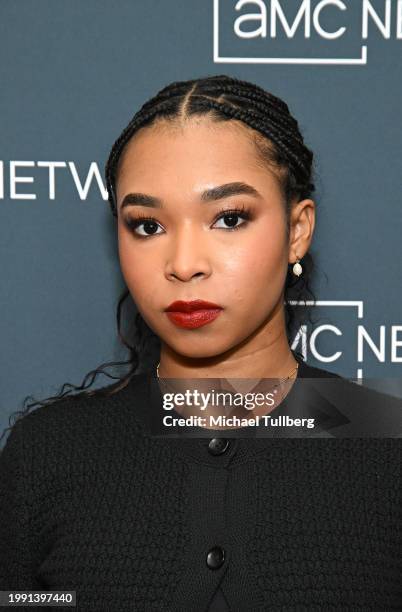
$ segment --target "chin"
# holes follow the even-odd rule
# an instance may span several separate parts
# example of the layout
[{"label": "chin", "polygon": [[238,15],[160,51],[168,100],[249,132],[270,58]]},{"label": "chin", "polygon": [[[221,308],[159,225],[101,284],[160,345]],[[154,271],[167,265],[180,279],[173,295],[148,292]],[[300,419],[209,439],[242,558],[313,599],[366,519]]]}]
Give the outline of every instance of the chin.
[{"label": "chin", "polygon": [[208,340],[200,338],[197,341],[190,338],[187,342],[179,343],[172,343],[171,339],[165,343],[174,351],[178,354],[191,359],[205,359],[217,357],[231,348],[232,345],[225,343],[217,343],[216,339],[212,338]]}]

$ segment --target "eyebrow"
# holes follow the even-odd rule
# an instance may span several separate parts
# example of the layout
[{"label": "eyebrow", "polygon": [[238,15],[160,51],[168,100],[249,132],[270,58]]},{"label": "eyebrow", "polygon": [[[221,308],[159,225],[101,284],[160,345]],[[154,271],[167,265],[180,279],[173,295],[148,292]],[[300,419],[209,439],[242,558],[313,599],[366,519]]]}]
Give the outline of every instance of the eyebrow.
[{"label": "eyebrow", "polygon": [[[233,195],[244,194],[251,195],[258,198],[262,198],[262,195],[252,186],[243,182],[233,182],[224,184],[205,190],[200,195],[200,199],[202,203],[213,202]],[[127,206],[143,206],[155,208],[163,208],[163,201],[159,198],[141,193],[128,193],[123,199],[121,205],[121,209]]]}]

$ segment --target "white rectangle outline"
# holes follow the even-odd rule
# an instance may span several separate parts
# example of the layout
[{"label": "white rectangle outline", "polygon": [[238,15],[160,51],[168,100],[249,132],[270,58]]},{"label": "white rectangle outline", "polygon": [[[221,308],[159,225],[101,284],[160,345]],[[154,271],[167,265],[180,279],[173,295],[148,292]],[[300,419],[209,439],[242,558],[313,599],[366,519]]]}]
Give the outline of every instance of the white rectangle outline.
[{"label": "white rectangle outline", "polygon": [[247,57],[219,57],[219,0],[214,0],[213,15],[213,59],[214,63],[242,63],[265,64],[311,64],[352,65],[367,65],[367,45],[361,46],[361,58],[263,58],[259,57],[255,58]]},{"label": "white rectangle outline", "polygon": [[[300,301],[296,300],[287,300],[290,305],[317,306],[334,306],[353,307],[357,307],[357,315],[359,319],[363,318],[363,301],[361,300],[352,301],[346,300],[319,300],[315,301],[309,300],[304,300]],[[358,367],[356,378],[358,382],[357,384],[361,384],[363,377],[363,369]]]},{"label": "white rectangle outline", "polygon": [[315,301],[309,300],[304,300],[300,301],[294,300],[287,300],[290,305],[316,306],[337,306],[356,307],[358,310],[357,315],[359,319],[363,318],[363,301],[359,300],[354,301],[346,300],[319,300]]}]

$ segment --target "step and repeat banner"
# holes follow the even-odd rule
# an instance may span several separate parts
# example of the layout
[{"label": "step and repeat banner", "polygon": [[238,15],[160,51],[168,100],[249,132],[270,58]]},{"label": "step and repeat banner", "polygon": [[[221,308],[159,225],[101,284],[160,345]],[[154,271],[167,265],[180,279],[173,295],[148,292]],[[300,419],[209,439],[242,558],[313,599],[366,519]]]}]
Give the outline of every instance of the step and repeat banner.
[{"label": "step and repeat banner", "polygon": [[55,393],[65,381],[80,384],[86,372],[105,362],[127,358],[116,334],[116,301],[124,286],[117,253],[116,224],[109,209],[103,169],[112,144],[139,107],[165,85],[173,81],[222,74],[252,81],[284,100],[298,121],[306,143],[315,153],[316,227],[311,251],[315,259],[315,327],[301,327],[292,347],[303,353],[310,364],[350,377],[402,378],[402,283],[401,260],[402,212],[401,182],[402,178],[402,0],[147,0],[85,0],[0,0],[1,155],[0,159],[1,309],[1,384],[0,417],[2,428],[27,394],[42,398]]}]

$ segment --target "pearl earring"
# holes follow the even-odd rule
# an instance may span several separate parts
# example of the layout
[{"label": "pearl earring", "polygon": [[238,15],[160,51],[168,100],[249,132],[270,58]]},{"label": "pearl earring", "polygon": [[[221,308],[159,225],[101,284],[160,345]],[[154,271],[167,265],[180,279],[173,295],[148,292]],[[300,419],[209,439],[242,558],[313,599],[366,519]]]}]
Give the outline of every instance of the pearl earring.
[{"label": "pearl earring", "polygon": [[298,262],[300,261],[298,257],[296,263],[294,263],[293,268],[293,274],[297,276],[300,276],[302,273],[303,269],[300,263]]}]

